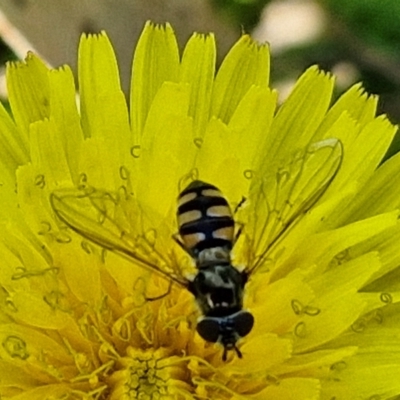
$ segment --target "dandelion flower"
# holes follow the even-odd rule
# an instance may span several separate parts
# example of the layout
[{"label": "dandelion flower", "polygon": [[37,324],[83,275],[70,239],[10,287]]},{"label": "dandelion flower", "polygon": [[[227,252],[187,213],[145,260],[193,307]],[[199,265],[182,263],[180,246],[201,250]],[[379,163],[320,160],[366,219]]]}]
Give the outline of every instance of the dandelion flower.
[{"label": "dandelion flower", "polygon": [[[365,94],[359,85],[352,87],[332,106],[333,77],[312,67],[301,76],[287,101],[277,108],[275,92],[268,87],[269,64],[268,49],[245,35],[238,40],[216,73],[214,36],[194,34],[180,56],[172,27],[147,24],[135,50],[129,107],[120,86],[117,63],[106,34],[83,36],[79,48],[79,110],[72,73],[68,67],[50,71],[37,56],[30,53],[24,62],[8,64],[7,77],[12,117],[0,107],[1,222],[2,226],[0,282],[0,398],[7,399],[235,399],[302,400],[393,399],[400,395],[400,278],[400,227],[398,223],[400,155],[380,164],[396,130],[384,116],[376,116],[377,98]],[[221,344],[204,341],[195,330],[200,314],[193,295],[178,283],[196,273],[192,258],[176,243],[178,194],[194,179],[214,184],[229,202],[236,222],[237,239],[232,252],[232,264],[239,269],[253,266],[244,290],[244,308],[254,315],[254,328],[236,344],[243,358],[231,350],[223,361]],[[152,271],[147,262],[162,272]]]}]

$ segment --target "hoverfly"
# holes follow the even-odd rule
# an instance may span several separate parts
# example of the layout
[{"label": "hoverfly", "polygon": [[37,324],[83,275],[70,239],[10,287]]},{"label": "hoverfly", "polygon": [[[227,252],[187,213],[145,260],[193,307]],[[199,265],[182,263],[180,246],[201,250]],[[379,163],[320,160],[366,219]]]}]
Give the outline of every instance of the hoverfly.
[{"label": "hoverfly", "polygon": [[[306,213],[324,194],[339,171],[343,155],[341,142],[336,139],[325,139],[293,154],[283,165],[279,165],[263,177],[253,177],[246,202],[251,203],[252,211],[243,227],[237,230],[233,213],[221,191],[214,185],[195,179],[182,190],[178,197],[177,214],[179,235],[170,232],[174,242],[185,250],[195,263],[196,272],[193,277],[185,277],[165,255],[162,248],[142,234],[137,232],[137,221],[140,217],[141,205],[123,207],[124,198],[117,193],[88,187],[81,189],[62,190],[53,192],[50,201],[56,214],[69,228],[103,248],[128,257],[140,265],[187,289],[194,297],[201,315],[197,324],[197,332],[205,341],[222,344],[224,350],[222,358],[226,361],[228,351],[234,350],[240,359],[242,354],[237,346],[237,341],[251,332],[255,317],[248,311],[243,309],[243,298],[246,284],[253,273],[265,264],[270,251],[284,233],[290,229],[302,214]],[[247,243],[249,257],[243,269],[233,265],[231,255],[238,237],[243,235]],[[118,216],[129,213],[126,223],[121,223]]]}]

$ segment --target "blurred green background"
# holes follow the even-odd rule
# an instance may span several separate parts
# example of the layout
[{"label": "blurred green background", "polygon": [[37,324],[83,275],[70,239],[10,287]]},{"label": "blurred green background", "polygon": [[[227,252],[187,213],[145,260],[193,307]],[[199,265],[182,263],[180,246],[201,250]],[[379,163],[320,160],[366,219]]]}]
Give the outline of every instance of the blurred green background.
[{"label": "blurred green background", "polygon": [[[272,86],[280,88],[291,84],[309,65],[318,64],[323,69],[331,71],[338,77],[337,96],[354,83],[361,81],[368,92],[380,95],[379,113],[386,113],[393,123],[400,122],[400,0],[206,0],[201,0],[191,3],[174,0],[153,0],[154,6],[149,5],[150,13],[157,6],[160,13],[155,20],[161,23],[163,19],[171,21],[179,36],[181,20],[187,31],[214,29],[222,40],[222,55],[234,40],[232,33],[237,37],[242,32],[251,32],[257,39],[266,40],[271,43],[272,59]],[[269,35],[277,20],[281,17],[281,32],[292,30],[292,19],[299,17],[299,6],[308,7],[314,11],[303,16],[303,24],[298,27],[299,35],[314,24],[317,28],[315,34],[302,41],[287,42],[283,45],[276,44],[274,37]],[[5,0],[0,7],[10,19],[24,7],[28,10],[27,16],[33,15],[29,0]],[[215,15],[218,27],[207,25],[197,25],[200,20],[208,20],[213,18],[196,15],[197,11],[185,8],[188,3],[201,7],[207,3],[207,15]],[[98,27],[108,29],[105,23],[96,25],[96,13],[86,12],[85,23],[79,24],[81,31],[94,30]],[[5,43],[0,41],[0,64],[4,65],[4,61],[15,57]],[[387,156],[400,150],[400,135],[397,136]],[[14,24],[23,31],[24,23],[18,14]],[[148,19],[150,15],[143,12],[143,19]],[[27,39],[31,40],[28,32],[23,32]],[[186,32],[182,36],[185,41],[188,35]],[[192,13],[194,18],[190,19]]]},{"label": "blurred green background", "polygon": [[[317,64],[327,71],[335,71],[335,66],[345,66],[353,77],[347,82],[352,85],[353,81],[362,81],[365,88],[369,93],[378,94],[380,98],[379,113],[386,113],[392,122],[398,124],[400,120],[400,0],[320,0],[315,2],[322,10],[326,19],[321,33],[312,40],[303,44],[290,46],[278,54],[273,54],[272,71],[272,83],[290,77],[295,76],[310,65]],[[251,31],[260,23],[262,10],[267,6],[274,2],[266,0],[212,0],[215,8],[226,15],[233,23],[242,25],[246,31]],[[398,134],[389,151],[388,156],[400,150],[400,135]],[[337,95],[348,87],[341,87]]]}]

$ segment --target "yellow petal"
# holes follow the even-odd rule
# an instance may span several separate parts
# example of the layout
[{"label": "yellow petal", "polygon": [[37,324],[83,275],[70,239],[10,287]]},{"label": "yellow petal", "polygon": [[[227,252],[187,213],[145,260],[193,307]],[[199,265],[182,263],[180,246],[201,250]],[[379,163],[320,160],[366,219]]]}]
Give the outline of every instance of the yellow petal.
[{"label": "yellow petal", "polygon": [[32,124],[30,128],[31,144],[31,153],[33,166],[37,175],[42,175],[43,179],[50,188],[55,188],[59,183],[71,180],[71,175],[68,163],[61,136],[54,121],[46,119]]},{"label": "yellow petal", "polygon": [[237,106],[250,87],[254,85],[266,88],[269,80],[269,51],[266,45],[260,45],[254,42],[249,35],[243,35],[239,41],[234,45],[224,60],[219,70],[215,81],[212,108],[212,116],[222,119],[223,122],[228,123]]},{"label": "yellow petal", "polygon": [[356,180],[363,184],[378,166],[386,152],[396,132],[396,130],[386,118],[380,117],[365,125],[355,141],[354,135],[351,141],[347,142],[346,150],[344,154],[343,162],[340,170],[330,190],[339,190],[347,184]]},{"label": "yellow petal", "polygon": [[255,292],[256,296],[249,301],[249,306],[255,318],[255,324],[252,333],[256,337],[267,332],[273,332],[282,335],[293,327],[299,320],[299,316],[295,311],[294,307],[299,304],[306,306],[314,300],[314,293],[312,289],[308,284],[304,282],[304,276],[297,271],[284,278],[270,284],[265,279],[264,274],[255,275],[254,283],[251,281],[248,285],[258,285],[256,289],[249,286],[247,289],[248,293]]},{"label": "yellow petal", "polygon": [[78,157],[82,143],[83,135],[76,103],[76,92],[73,75],[71,69],[65,66],[62,69],[50,71],[49,75],[50,91],[50,98],[51,116],[57,127],[56,131],[60,136],[62,147],[56,153],[63,149],[73,181],[77,182],[79,173],[78,166]]},{"label": "yellow petal", "polygon": [[20,62],[8,64],[6,76],[10,104],[15,122],[26,139],[28,136],[28,131],[30,123],[41,120],[49,116],[50,108],[49,93],[48,70],[44,64],[38,57],[31,53],[29,53],[24,63]]},{"label": "yellow petal", "polygon": [[297,82],[295,87],[289,97],[281,107],[274,119],[264,152],[269,155],[264,166],[264,171],[268,171],[271,162],[280,163],[292,152],[307,145],[311,140],[316,141],[321,138],[313,137],[319,125],[322,121],[328,108],[331,98],[333,87],[333,78],[313,67],[305,72]]},{"label": "yellow petal", "polygon": [[[358,296],[357,291],[380,266],[379,260],[375,254],[369,254],[341,265],[320,276],[316,279],[310,282],[310,286],[313,288],[316,295],[315,300],[311,304],[318,312],[306,314],[302,317],[302,321],[298,323],[294,330],[297,339],[294,344],[294,352],[299,353],[305,352],[312,348],[318,348],[319,345],[326,343],[333,339],[346,330],[361,314],[365,306],[365,304],[360,296]],[[350,344],[356,345],[356,342]],[[335,281],[335,285],[331,284]]]},{"label": "yellow petal", "polygon": [[174,33],[169,24],[162,26],[147,22],[137,45],[133,61],[130,102],[130,116],[133,134],[137,141],[140,139],[151,105],[156,94],[164,82],[177,82],[179,78],[179,56],[178,47]]},{"label": "yellow petal", "polygon": [[[29,327],[15,324],[2,324],[0,327],[0,336],[2,345],[0,348],[1,359],[5,362],[9,362],[14,361],[15,365],[19,367],[27,367],[26,363],[30,363],[38,368],[36,379],[42,379],[46,373],[46,361],[49,368],[51,363],[53,363],[58,366],[61,363],[67,364],[71,362],[71,356],[67,353],[65,348],[47,335]],[[41,362],[43,367],[43,375],[38,374]],[[49,326],[42,326],[45,328],[52,328]],[[37,312],[37,309],[33,309],[32,312]],[[42,349],[46,349],[45,353]],[[35,378],[34,373],[32,378]]]},{"label": "yellow petal", "polygon": [[361,221],[356,222],[335,230],[325,232],[310,236],[285,263],[291,264],[295,263],[298,267],[317,263],[320,269],[325,269],[334,256],[339,256],[341,252],[378,234],[397,224],[397,211],[389,213],[384,214]]},{"label": "yellow petal", "polygon": [[102,299],[100,276],[99,266],[101,262],[100,257],[92,256],[96,251],[93,246],[80,240],[76,240],[66,245],[59,245],[63,247],[59,254],[55,250],[55,262],[62,270],[65,275],[65,279],[70,289],[77,299],[84,303],[89,304],[94,307],[98,307]]},{"label": "yellow petal", "polygon": [[271,369],[287,360],[292,355],[292,345],[291,340],[280,338],[276,335],[270,334],[269,333],[256,336],[253,339],[249,338],[240,349],[243,355],[243,360],[236,358],[224,368],[228,374],[240,373],[244,368],[249,374]]},{"label": "yellow petal", "polygon": [[316,400],[320,399],[320,383],[318,379],[306,378],[289,378],[280,380],[274,384],[269,385],[268,387],[256,395],[253,395],[248,398],[262,400],[266,399],[271,400]]},{"label": "yellow petal", "polygon": [[54,385],[50,385],[40,386],[31,390],[26,391],[13,397],[14,400],[42,400],[47,397],[48,398],[61,398],[65,396],[69,396],[72,392],[67,385],[63,384],[58,384]]},{"label": "yellow petal", "polygon": [[395,178],[400,172],[400,153],[388,159],[384,164],[374,171],[370,178],[365,184],[359,194],[349,206],[349,208],[345,211],[346,221],[350,222],[358,220],[382,213],[397,208],[400,204],[400,187]]},{"label": "yellow petal", "polygon": [[[98,136],[97,128],[101,126],[98,119],[103,117],[98,113],[98,105],[109,96],[121,91],[118,69],[113,49],[109,40],[104,32],[98,35],[94,35],[82,36],[80,41],[79,50],[78,72],[80,85],[80,98],[82,127],[85,137]],[[107,104],[112,109],[116,106],[113,104]]]},{"label": "yellow petal", "polygon": [[182,58],[180,77],[181,82],[189,83],[190,89],[190,100],[189,115],[194,119],[193,132],[195,137],[203,137],[206,125],[210,117],[211,107],[211,98],[213,90],[216,56],[216,48],[213,34],[207,35],[194,34],[186,45]]},{"label": "yellow petal", "polygon": [[[185,174],[189,174],[193,166],[196,147],[193,140],[191,119],[187,116],[189,100],[189,93],[187,84],[181,84],[165,83],[157,94],[151,107],[143,134],[138,160],[140,170],[140,174],[136,180],[138,197],[140,202],[148,205],[149,210],[157,211],[158,215],[166,215],[174,205],[179,193],[183,188],[178,187]],[[160,189],[163,195],[160,196]]]},{"label": "yellow petal", "polygon": [[18,130],[14,122],[2,104],[0,104],[0,143],[1,161],[4,166],[8,170],[10,175],[14,174],[15,169],[20,165],[29,161],[28,143],[26,141],[26,135],[21,133],[22,130]]},{"label": "yellow petal", "polygon": [[359,123],[362,127],[373,120],[375,117],[378,99],[377,96],[368,95],[364,90],[360,84],[356,84],[344,93],[335,103],[330,109],[327,114],[318,130],[319,134],[325,136],[324,132],[327,132],[336,121],[341,118],[343,113],[347,113],[351,118]]}]

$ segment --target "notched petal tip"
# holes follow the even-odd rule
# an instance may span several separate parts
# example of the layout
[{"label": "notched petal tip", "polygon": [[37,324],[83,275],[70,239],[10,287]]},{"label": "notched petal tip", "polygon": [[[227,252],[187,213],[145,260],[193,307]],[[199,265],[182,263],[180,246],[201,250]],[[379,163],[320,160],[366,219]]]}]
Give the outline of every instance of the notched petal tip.
[{"label": "notched petal tip", "polygon": [[208,32],[204,33],[200,32],[194,32],[192,36],[193,37],[199,40],[201,40],[206,41],[210,39],[214,40],[215,36],[212,32]]},{"label": "notched petal tip", "polygon": [[[82,49],[87,49],[91,47],[89,46],[97,46],[102,43],[108,43],[111,47],[111,43],[109,38],[107,34],[104,30],[101,31],[96,33],[90,32],[92,33],[82,33],[80,39],[78,48],[81,53]],[[81,55],[78,55],[78,59],[79,57]]]},{"label": "notched petal tip", "polygon": [[26,57],[22,60],[10,61],[6,62],[6,64],[7,70],[13,68],[13,69],[26,68],[36,64],[37,65],[41,65],[42,67],[46,67],[45,64],[40,57],[39,57],[34,53],[32,51],[28,51]]},{"label": "notched petal tip", "polygon": [[244,33],[240,38],[236,44],[241,43],[255,50],[264,51],[265,49],[269,50],[269,43],[265,41],[261,42],[255,39],[249,34]]},{"label": "notched petal tip", "polygon": [[301,75],[300,80],[304,77],[310,79],[316,79],[317,77],[321,77],[326,78],[331,80],[335,80],[335,76],[329,71],[323,70],[320,66],[316,65],[313,65],[306,69],[305,72]]},{"label": "notched petal tip", "polygon": [[145,32],[149,30],[168,31],[173,31],[173,29],[171,25],[167,22],[161,23],[159,23],[149,20],[147,21],[146,21],[142,34],[142,35],[146,33]]}]

